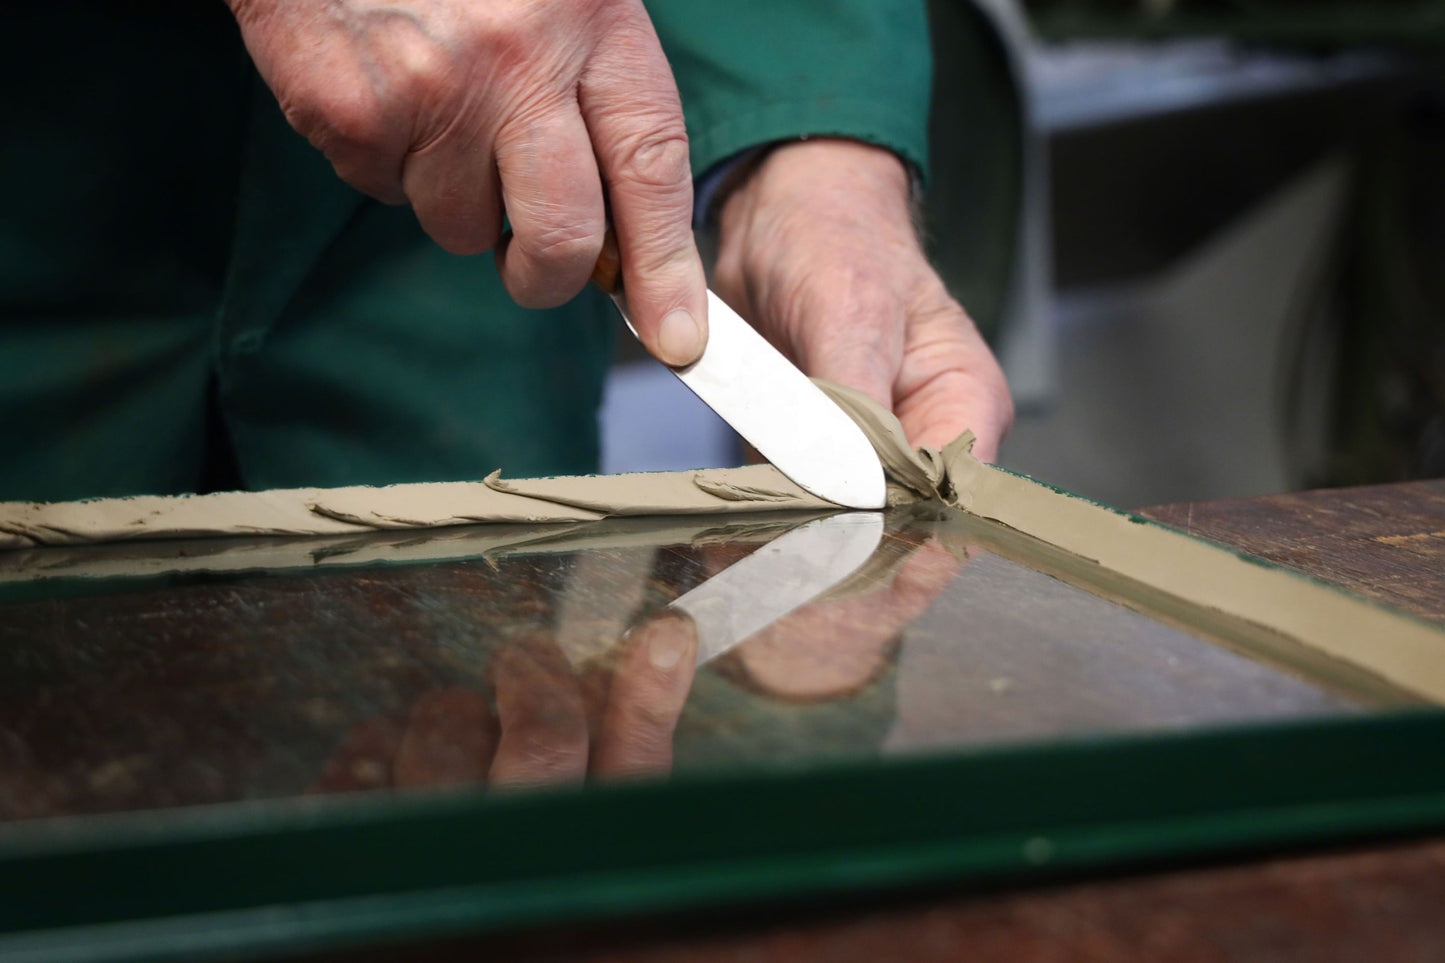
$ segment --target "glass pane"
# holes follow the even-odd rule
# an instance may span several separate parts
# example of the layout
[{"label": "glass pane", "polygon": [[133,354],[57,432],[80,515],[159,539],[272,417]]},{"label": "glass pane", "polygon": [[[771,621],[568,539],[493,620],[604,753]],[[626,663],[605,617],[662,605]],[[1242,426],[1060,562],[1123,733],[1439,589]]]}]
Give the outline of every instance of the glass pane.
[{"label": "glass pane", "polygon": [[[613,520],[570,528],[497,526],[326,539],[177,542],[0,553],[0,818],[5,821],[355,791],[388,791],[470,783],[532,785],[687,771],[792,766],[1015,741],[1357,712],[1406,700],[1388,689],[1271,655],[1267,661],[1233,639],[1212,640],[1062,581],[961,513],[914,507],[871,516],[861,526],[797,516]],[[744,639],[726,633],[751,618],[772,623]],[[660,616],[677,599],[699,622]]]}]

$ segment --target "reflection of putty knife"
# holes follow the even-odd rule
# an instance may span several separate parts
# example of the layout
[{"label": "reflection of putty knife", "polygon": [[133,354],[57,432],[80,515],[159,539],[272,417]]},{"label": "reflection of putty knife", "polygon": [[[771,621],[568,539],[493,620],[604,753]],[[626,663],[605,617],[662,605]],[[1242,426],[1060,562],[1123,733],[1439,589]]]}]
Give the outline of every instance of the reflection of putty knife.
[{"label": "reflection of putty knife", "polygon": [[[885,506],[886,490],[881,464],[875,450],[858,425],[801,372],[713,292],[708,292],[708,340],[702,356],[689,366],[672,370],[675,375],[783,474],[814,495],[843,506],[860,509],[877,509]],[[594,282],[610,295],[635,335],[621,282],[615,237],[609,229],[606,244],[593,275]]]},{"label": "reflection of putty knife", "polygon": [[698,665],[707,662],[827,591],[860,568],[879,545],[884,527],[883,515],[872,512],[849,512],[813,520],[774,539],[672,602],[668,608],[686,613],[696,625],[698,640]]}]

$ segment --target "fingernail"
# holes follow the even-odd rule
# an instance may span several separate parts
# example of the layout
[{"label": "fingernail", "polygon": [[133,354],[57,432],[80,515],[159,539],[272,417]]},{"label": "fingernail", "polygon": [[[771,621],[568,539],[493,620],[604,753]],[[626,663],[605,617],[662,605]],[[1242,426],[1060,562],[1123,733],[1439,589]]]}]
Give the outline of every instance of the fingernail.
[{"label": "fingernail", "polygon": [[703,332],[700,324],[687,310],[679,308],[665,316],[659,328],[658,341],[660,360],[674,367],[685,366],[697,360],[703,349]]},{"label": "fingernail", "polygon": [[658,626],[654,631],[650,640],[648,652],[650,661],[657,670],[668,672],[675,668],[689,647],[687,639],[680,626]]}]

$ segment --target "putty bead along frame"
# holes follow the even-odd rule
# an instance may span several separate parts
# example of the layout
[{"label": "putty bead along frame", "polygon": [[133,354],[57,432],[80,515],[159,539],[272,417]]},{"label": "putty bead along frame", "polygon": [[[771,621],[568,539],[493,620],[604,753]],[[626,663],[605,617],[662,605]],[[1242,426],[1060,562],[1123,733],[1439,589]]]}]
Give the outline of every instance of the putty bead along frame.
[{"label": "putty bead along frame", "polygon": [[[860,425],[876,449],[889,480],[889,504],[939,502],[999,526],[1019,550],[1025,546],[1059,576],[1190,627],[1248,639],[1256,649],[1312,653],[1432,701],[1445,703],[1445,629],[1375,604],[1303,576],[986,464],[971,456],[972,436],[966,433],[941,451],[910,446],[896,418],[861,392],[820,381],[832,398]],[[613,516],[654,516],[826,510],[834,506],[804,491],[770,465],[700,471],[507,480],[494,473],[483,481],[102,499],[65,503],[0,503],[0,550],[132,540],[248,535],[338,535],[489,523],[578,524]],[[49,554],[0,552],[0,581],[64,570]]]},{"label": "putty bead along frame", "polygon": [[[298,799],[24,823],[0,827],[0,957],[20,959],[191,959],[247,953],[292,953],[375,940],[433,938],[488,929],[855,891],[939,881],[1050,877],[1083,871],[1445,827],[1445,713],[1439,710],[1445,631],[1281,569],[975,462],[962,444],[913,459],[885,451],[895,485],[991,547],[1073,583],[1268,658],[1413,694],[1382,702],[1395,708],[1359,716],[1031,742],[873,762],[829,763],[786,771],[680,775],[664,782],[493,796],[477,791]],[[588,537],[589,519],[556,524],[555,537],[505,526],[459,529],[411,538],[349,529],[322,540],[213,539],[215,555],[166,560],[166,542],[82,548],[35,548],[0,554],[0,569],[13,588],[190,571],[413,563]],[[513,483],[555,495],[555,481]],[[749,511],[798,508],[774,499]]]}]

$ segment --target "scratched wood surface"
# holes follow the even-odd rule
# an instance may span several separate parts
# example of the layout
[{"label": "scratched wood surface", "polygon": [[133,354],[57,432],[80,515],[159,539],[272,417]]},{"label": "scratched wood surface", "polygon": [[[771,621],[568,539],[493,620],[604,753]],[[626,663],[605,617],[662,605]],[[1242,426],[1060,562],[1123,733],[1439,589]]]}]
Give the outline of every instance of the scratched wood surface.
[{"label": "scratched wood surface", "polygon": [[1143,510],[1142,514],[1192,534],[1218,541],[1347,588],[1359,594],[1433,620],[1445,622],[1445,479],[1393,485],[1318,491],[1156,507]]}]

